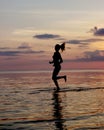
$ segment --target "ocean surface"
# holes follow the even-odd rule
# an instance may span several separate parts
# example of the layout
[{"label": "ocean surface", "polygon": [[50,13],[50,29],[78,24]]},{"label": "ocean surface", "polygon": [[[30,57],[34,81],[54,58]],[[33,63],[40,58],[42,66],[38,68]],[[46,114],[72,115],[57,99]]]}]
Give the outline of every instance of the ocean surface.
[{"label": "ocean surface", "polygon": [[59,80],[60,88],[58,92],[54,90],[55,86],[51,79],[52,71],[4,71],[0,72],[0,130],[56,130],[93,130],[91,129],[100,130],[104,130],[104,70],[70,70],[60,72],[60,75],[67,75],[67,82],[65,83],[63,79]]}]

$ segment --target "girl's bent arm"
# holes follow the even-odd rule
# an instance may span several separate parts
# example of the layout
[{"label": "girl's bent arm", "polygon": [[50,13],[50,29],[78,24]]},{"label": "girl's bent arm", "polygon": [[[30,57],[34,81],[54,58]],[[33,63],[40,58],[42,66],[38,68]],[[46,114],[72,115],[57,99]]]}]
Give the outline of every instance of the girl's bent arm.
[{"label": "girl's bent arm", "polygon": [[51,64],[55,63],[53,61],[49,61],[50,65]]},{"label": "girl's bent arm", "polygon": [[60,54],[60,63],[64,62],[63,61],[63,60]]}]

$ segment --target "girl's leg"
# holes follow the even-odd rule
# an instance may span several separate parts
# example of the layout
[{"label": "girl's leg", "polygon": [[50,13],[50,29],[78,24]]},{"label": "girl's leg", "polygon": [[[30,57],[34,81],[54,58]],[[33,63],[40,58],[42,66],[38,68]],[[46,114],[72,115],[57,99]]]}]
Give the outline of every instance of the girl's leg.
[{"label": "girl's leg", "polygon": [[58,91],[60,89],[58,84],[57,80],[53,80],[57,88]]},{"label": "girl's leg", "polygon": [[60,70],[61,70],[61,66],[57,66],[59,67],[55,67],[53,74],[55,76],[56,80],[61,79],[63,78],[65,81],[66,83],[66,79],[67,80],[65,75],[63,76],[57,76]]},{"label": "girl's leg", "polygon": [[53,71],[52,78],[52,79],[54,82],[58,90],[59,90],[59,86],[57,80],[57,76],[60,70],[60,67],[55,67]]},{"label": "girl's leg", "polygon": [[61,68],[61,66],[57,67],[55,67],[52,75],[52,79],[54,82],[58,90],[59,90],[59,86],[57,80],[63,78],[64,78],[64,79],[66,83],[67,78],[66,80],[66,76],[57,76]]},{"label": "girl's leg", "polygon": [[67,79],[66,76],[57,76],[56,78],[58,79],[56,80],[61,79],[63,78],[65,81],[66,83]]}]

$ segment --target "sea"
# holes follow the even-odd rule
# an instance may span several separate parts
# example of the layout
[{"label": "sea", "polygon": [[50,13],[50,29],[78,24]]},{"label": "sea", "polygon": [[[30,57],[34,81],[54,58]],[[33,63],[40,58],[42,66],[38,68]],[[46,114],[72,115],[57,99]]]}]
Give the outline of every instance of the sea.
[{"label": "sea", "polygon": [[0,71],[0,130],[104,130],[104,70],[65,70],[61,71],[59,75],[67,75],[67,83],[62,79],[58,80],[60,88],[59,92],[55,90],[55,86],[51,78],[52,71]]}]

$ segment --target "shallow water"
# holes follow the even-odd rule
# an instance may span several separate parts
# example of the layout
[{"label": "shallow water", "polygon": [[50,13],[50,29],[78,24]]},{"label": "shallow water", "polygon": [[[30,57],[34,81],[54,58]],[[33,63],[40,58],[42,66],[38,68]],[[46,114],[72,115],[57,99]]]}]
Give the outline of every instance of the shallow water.
[{"label": "shallow water", "polygon": [[51,79],[51,72],[47,71],[27,72],[1,72],[0,75],[0,129],[9,129],[13,130],[18,129],[23,130],[21,129],[28,130],[84,130],[97,129],[104,130],[104,71],[88,71],[66,71],[59,73],[62,75],[67,74],[67,81],[65,84],[63,80],[59,80],[60,88],[61,88],[59,92],[54,91],[54,85]]}]

